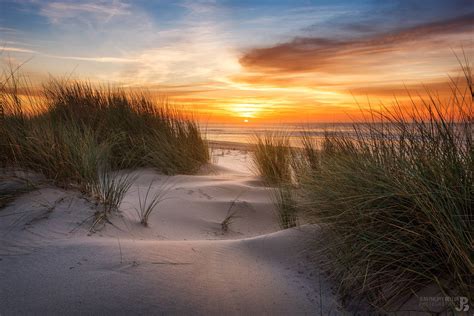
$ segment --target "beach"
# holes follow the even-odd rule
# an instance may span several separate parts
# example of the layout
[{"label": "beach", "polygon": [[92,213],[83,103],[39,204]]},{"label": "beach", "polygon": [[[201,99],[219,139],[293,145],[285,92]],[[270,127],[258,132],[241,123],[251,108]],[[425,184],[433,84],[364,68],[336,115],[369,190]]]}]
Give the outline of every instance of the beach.
[{"label": "beach", "polygon": [[474,166],[473,2],[464,0],[438,1],[247,1],[1,0],[0,5],[0,316],[17,315],[452,315],[473,314]]},{"label": "beach", "polygon": [[[37,188],[19,197],[2,211],[0,219],[1,243],[0,248],[1,310],[2,314],[149,314],[316,314],[340,311],[329,282],[319,272],[318,267],[307,252],[308,245],[318,231],[318,226],[308,225],[281,231],[278,225],[270,190],[246,168],[248,153],[222,148],[223,153],[197,175],[164,176],[150,169],[135,170],[133,184],[123,201],[118,212],[110,217],[109,222],[95,232],[90,232],[91,216],[96,205],[76,191],[61,189],[42,182],[41,177],[25,176],[39,183]],[[166,197],[151,215],[147,228],[140,224],[137,215],[138,193],[143,195],[153,181],[151,190],[160,190],[165,183],[169,188]],[[231,206],[235,216],[225,233],[221,224],[227,215]],[[3,185],[22,185],[4,178]]]}]

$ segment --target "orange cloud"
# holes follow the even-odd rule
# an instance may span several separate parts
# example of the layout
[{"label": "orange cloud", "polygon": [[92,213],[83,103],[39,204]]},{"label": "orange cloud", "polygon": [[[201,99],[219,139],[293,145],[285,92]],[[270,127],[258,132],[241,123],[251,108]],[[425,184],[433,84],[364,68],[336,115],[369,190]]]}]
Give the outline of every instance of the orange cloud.
[{"label": "orange cloud", "polygon": [[407,49],[407,44],[414,45],[420,45],[420,40],[426,45],[430,40],[440,48],[443,44],[451,42],[449,38],[444,38],[443,35],[461,34],[465,33],[472,41],[472,28],[474,24],[474,12],[457,18],[396,30],[391,32],[364,37],[359,39],[337,40],[325,38],[296,38],[292,41],[267,48],[259,48],[248,51],[239,61],[244,67],[254,70],[261,70],[270,74],[284,72],[292,73],[314,71],[332,73],[336,72],[349,73],[367,71],[367,66],[378,65],[381,60],[376,56],[384,55]]},{"label": "orange cloud", "polygon": [[[197,23],[172,32],[168,43],[140,51],[101,55],[97,52],[91,55],[83,56],[72,54],[59,55],[13,46],[3,47],[6,52],[25,54],[30,53],[40,57],[32,62],[38,72],[48,66],[48,70],[64,67],[72,62],[77,62],[92,75],[94,81],[105,82],[109,80],[130,88],[144,88],[155,94],[168,96],[173,103],[182,105],[205,120],[218,121],[240,121],[249,117],[254,121],[346,121],[361,114],[354,98],[365,100],[358,105],[366,107],[366,95],[376,103],[381,102],[388,104],[393,101],[395,95],[408,104],[407,92],[416,95],[418,91],[423,95],[425,87],[445,95],[449,92],[446,75],[458,66],[451,49],[463,46],[468,56],[472,51],[472,29],[474,25],[474,12],[450,19],[413,26],[400,27],[391,31],[376,32],[379,24],[351,25],[346,37],[331,38],[311,36],[297,37],[292,40],[272,46],[251,49],[241,54],[227,42],[217,26]],[[101,7],[68,5],[52,7],[48,15],[52,18],[64,11],[76,13],[93,12],[101,16],[108,13]],[[128,7],[123,7],[115,14],[127,17]]]}]

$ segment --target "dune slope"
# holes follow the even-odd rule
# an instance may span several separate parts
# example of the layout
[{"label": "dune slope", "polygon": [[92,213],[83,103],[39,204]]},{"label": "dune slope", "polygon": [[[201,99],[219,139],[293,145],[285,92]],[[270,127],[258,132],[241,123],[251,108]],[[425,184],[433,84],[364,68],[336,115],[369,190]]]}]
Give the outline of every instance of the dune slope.
[{"label": "dune slope", "polygon": [[[233,169],[226,166],[209,166],[202,175],[166,177],[149,170],[134,171],[134,184],[123,201],[120,214],[112,216],[111,222],[95,233],[89,233],[90,219],[96,206],[76,192],[45,186],[23,195],[0,212],[0,314],[34,313],[75,314],[85,313],[118,314],[155,314],[159,313],[182,314],[325,314],[339,310],[328,283],[319,274],[317,266],[307,258],[305,251],[309,238],[318,233],[318,227],[306,226],[279,232],[269,190],[261,185],[260,181],[241,168]],[[166,198],[150,216],[148,228],[140,224],[135,210],[138,206],[138,194],[144,194],[152,181],[151,193],[167,186]],[[222,231],[221,224],[234,200],[232,208],[237,213],[227,232]]]}]

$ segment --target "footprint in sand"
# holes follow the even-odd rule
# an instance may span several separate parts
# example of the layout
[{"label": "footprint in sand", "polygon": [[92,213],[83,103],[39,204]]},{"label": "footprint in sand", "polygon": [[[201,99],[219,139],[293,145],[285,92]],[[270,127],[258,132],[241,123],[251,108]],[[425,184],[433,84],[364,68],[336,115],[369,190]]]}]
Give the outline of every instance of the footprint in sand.
[{"label": "footprint in sand", "polygon": [[200,189],[198,189],[198,191],[200,195],[205,197],[209,200],[211,200],[214,198]]}]

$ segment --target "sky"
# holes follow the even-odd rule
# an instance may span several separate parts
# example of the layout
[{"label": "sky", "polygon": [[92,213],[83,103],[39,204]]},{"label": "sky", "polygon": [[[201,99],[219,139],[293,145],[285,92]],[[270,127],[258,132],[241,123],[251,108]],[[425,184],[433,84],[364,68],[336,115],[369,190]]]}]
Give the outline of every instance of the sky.
[{"label": "sky", "polygon": [[37,85],[51,77],[66,77],[147,90],[158,95],[165,95],[172,103],[189,109],[210,121],[242,122],[291,121],[333,122],[354,119],[369,100],[374,104],[390,104],[396,95],[401,101],[408,92],[418,92],[425,89],[445,90],[447,80],[460,74],[457,56],[473,56],[474,0],[421,0],[351,1],[347,0],[257,1],[215,0],[182,1],[108,0],[92,1],[0,0],[0,55],[3,65],[25,63],[21,70]]}]

